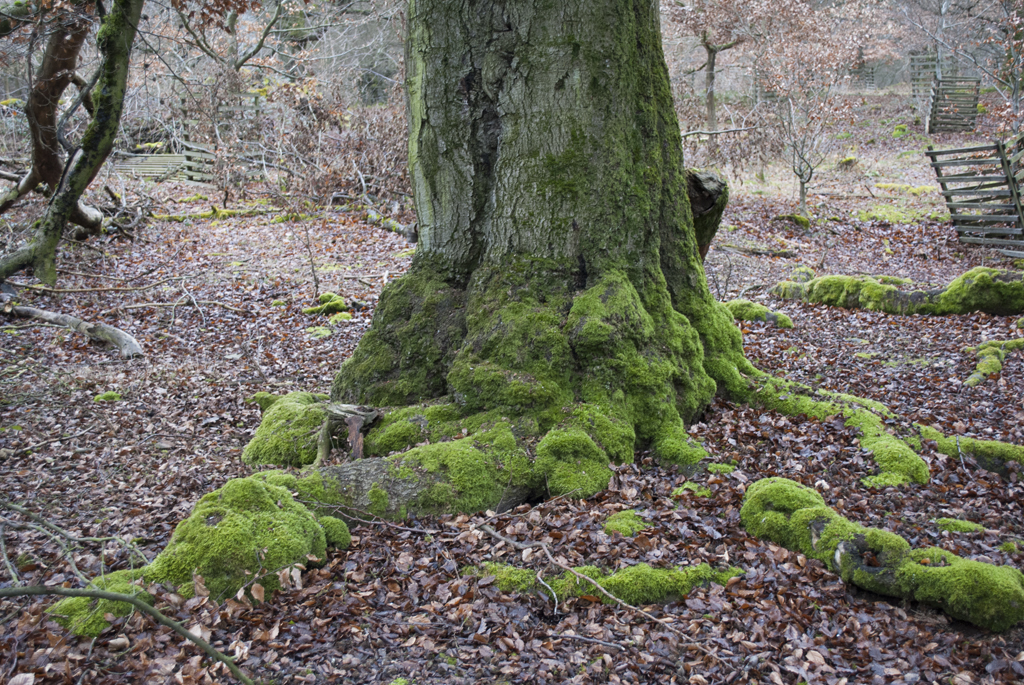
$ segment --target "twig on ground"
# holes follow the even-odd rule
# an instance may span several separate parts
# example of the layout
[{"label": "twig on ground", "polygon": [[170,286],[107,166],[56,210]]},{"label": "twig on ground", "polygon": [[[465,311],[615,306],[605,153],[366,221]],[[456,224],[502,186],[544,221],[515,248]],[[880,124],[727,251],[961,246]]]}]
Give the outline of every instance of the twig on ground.
[{"label": "twig on ground", "polygon": [[[64,440],[69,440],[77,438],[95,429],[96,425],[95,424],[74,435],[65,437],[59,437],[43,441],[15,451],[9,455],[9,458],[17,457],[35,450],[48,444]],[[0,506],[2,506],[3,502],[0,502]]]},{"label": "twig on ground", "polygon": [[[175,307],[183,305],[181,301],[188,298],[183,297],[178,302],[172,303],[159,303],[155,302],[116,306],[101,313],[101,315],[105,315],[110,314],[119,310],[140,309],[144,308]],[[195,300],[196,304],[214,305],[238,313],[247,315],[251,313],[242,309],[231,306],[219,301],[207,300]]]},{"label": "twig on ground", "polygon": [[627,648],[622,645],[594,638],[572,634],[549,634],[548,636],[554,639],[564,639],[577,640],[601,645],[620,650],[624,650]]},{"label": "twig on ground", "polygon": [[[92,324],[70,315],[60,314],[26,306],[9,306],[5,310],[19,317],[37,319],[71,329],[85,335],[94,340],[108,343],[117,347],[124,358],[131,358],[145,354],[139,343],[133,336],[117,328],[103,324]],[[10,297],[4,294],[4,298]]]},{"label": "twig on ground", "polygon": [[242,672],[230,657],[220,652],[206,641],[188,630],[136,596],[99,590],[78,589],[55,586],[24,586],[26,587],[0,588],[0,597],[33,596],[44,596],[55,595],[67,597],[83,597],[128,603],[141,612],[151,617],[159,624],[168,628],[193,643],[211,658],[225,665],[235,678],[246,685],[256,684]]},{"label": "twig on ground", "polygon": [[152,284],[136,287],[78,288],[51,288],[46,286],[35,284],[24,284],[8,281],[7,282],[14,286],[34,291],[50,293],[73,293],[96,292],[135,292],[147,290],[172,281],[188,278],[188,276],[174,276],[162,280]]}]

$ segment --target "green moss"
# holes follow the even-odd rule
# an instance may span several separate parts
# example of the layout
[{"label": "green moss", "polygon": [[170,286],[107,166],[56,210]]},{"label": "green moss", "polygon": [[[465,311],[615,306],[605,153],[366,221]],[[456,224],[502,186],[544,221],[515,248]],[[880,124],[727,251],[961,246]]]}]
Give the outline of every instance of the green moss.
[{"label": "green moss", "polygon": [[608,456],[587,433],[577,428],[548,431],[537,447],[536,470],[545,477],[548,489],[552,496],[572,495],[580,499],[589,497],[607,488],[611,475]]},{"label": "green moss", "polygon": [[387,285],[381,294],[374,316],[374,324],[362,338],[355,352],[342,366],[332,386],[331,395],[333,400],[373,406],[399,406],[412,404],[447,394],[447,376],[454,357],[465,337],[465,291],[448,283],[444,264],[436,264],[418,254],[409,273]]},{"label": "green moss", "polygon": [[999,547],[1000,551],[1009,554],[1016,554],[1020,549],[1017,543],[1013,541],[1007,541],[1009,542],[1002,543]]},{"label": "green moss", "polygon": [[261,423],[252,439],[241,453],[243,462],[250,465],[302,466],[311,464],[316,460],[319,434],[326,416],[323,404],[327,397],[305,392],[294,392],[278,398],[269,395],[257,393],[252,399],[262,407],[266,405]]},{"label": "green moss", "polygon": [[313,338],[322,339],[333,335],[334,331],[326,327],[319,326],[315,327],[310,327],[305,329]]},{"label": "green moss", "polygon": [[350,307],[344,298],[334,293],[326,292],[319,296],[319,304],[315,306],[303,309],[304,314],[328,314],[346,312]]},{"label": "green moss", "polygon": [[260,391],[245,400],[246,402],[251,404],[254,403],[258,405],[262,413],[264,413],[276,402],[283,397],[262,391]]},{"label": "green moss", "polygon": [[1023,317],[1017,321],[1015,325],[1018,328],[1024,329],[1024,317]]},{"label": "green moss", "polygon": [[711,497],[713,493],[709,488],[700,485],[694,482],[690,481],[685,483],[681,486],[675,489],[671,493],[673,497],[681,497],[690,492],[699,497]]},{"label": "green moss", "polygon": [[604,531],[610,535],[615,531],[626,537],[631,537],[641,530],[650,527],[650,524],[638,516],[634,510],[625,510],[616,513],[608,517],[603,527]]},{"label": "green moss", "polygon": [[[744,574],[741,569],[733,568],[717,571],[706,564],[676,569],[655,569],[643,563],[608,574],[593,566],[576,567],[575,571],[594,582],[581,581],[576,575],[566,572],[557,577],[544,579],[547,584],[556,594],[560,602],[572,597],[586,595],[599,597],[603,602],[610,603],[595,587],[595,583],[620,600],[634,606],[666,602],[684,598],[697,586],[705,586],[711,583],[725,585],[731,577]],[[467,573],[494,575],[496,584],[503,592],[539,592],[547,594],[547,590],[538,582],[534,571],[495,563],[485,563],[482,569],[466,569]]]},{"label": "green moss", "polygon": [[106,392],[99,394],[94,397],[94,402],[104,402],[111,401],[109,402],[119,401],[123,398],[118,392],[114,391],[106,391]]},{"label": "green moss", "polygon": [[329,516],[322,516],[318,518],[324,532],[326,545],[330,548],[347,549],[351,543],[351,536],[347,525],[343,520]]},{"label": "green moss", "polygon": [[711,463],[707,465],[707,469],[710,473],[724,475],[735,471],[736,466],[732,464],[718,463]]},{"label": "green moss", "polygon": [[810,226],[810,221],[808,218],[798,214],[787,214],[785,215],[779,215],[774,217],[774,220],[791,223],[804,230],[809,230]]},{"label": "green moss", "polygon": [[903,474],[891,472],[883,472],[879,474],[862,478],[861,483],[867,487],[881,488],[890,487],[895,487],[905,485],[909,479]]},{"label": "green moss", "polygon": [[379,516],[383,516],[388,512],[390,503],[388,493],[377,484],[373,484],[370,489],[368,495],[370,502],[370,512],[375,515]]},{"label": "green moss", "polygon": [[934,521],[940,529],[946,531],[964,533],[984,531],[984,526],[972,522],[949,518],[939,518]]},{"label": "green moss", "polygon": [[[134,610],[129,603],[102,599],[92,599],[84,597],[68,597],[61,600],[48,609],[47,613],[61,626],[77,635],[92,637],[96,637],[110,625],[104,618],[106,613],[118,617],[126,616]],[[151,605],[154,599],[134,582],[143,578],[143,569],[117,571],[95,579],[88,584],[87,589],[100,590],[134,596]]]},{"label": "green moss", "polygon": [[907,184],[887,183],[876,183],[875,187],[879,189],[888,190],[903,194],[908,194],[917,197],[927,193],[938,191],[938,187],[926,185],[915,187]]},{"label": "green moss", "polygon": [[[813,489],[783,478],[767,478],[752,484],[745,493],[740,519],[749,534],[772,541],[821,561],[831,569],[839,572],[844,581],[878,593],[911,599],[938,607],[953,617],[996,631],[1006,630],[1024,618],[1024,575],[1014,568],[966,560],[936,548],[911,550],[907,541],[892,532],[863,527],[836,514]],[[880,565],[874,568],[860,566],[854,563],[853,549],[872,552]]]},{"label": "green moss", "polygon": [[333,315],[329,318],[329,322],[333,324],[337,324],[343,321],[353,320],[353,316],[350,312],[344,311],[346,312],[339,312]]},{"label": "green moss", "polygon": [[906,136],[908,133],[908,126],[904,124],[900,124],[895,126],[892,133],[892,138],[900,138]]},{"label": "green moss", "polygon": [[858,164],[858,159],[854,156],[848,156],[841,159],[837,162],[837,168],[846,170],[851,169]]},{"label": "green moss", "polygon": [[963,383],[968,386],[973,387],[979,385],[993,375],[1001,371],[1007,354],[1012,351],[1024,349],[1024,337],[1005,341],[988,341],[983,343],[977,348],[970,348],[964,351],[975,351],[978,362],[974,371]]},{"label": "green moss", "polygon": [[271,306],[272,306],[276,307],[287,306],[287,303],[282,300],[276,299],[271,302]]},{"label": "green moss", "polygon": [[743,299],[736,299],[723,303],[736,320],[751,321],[770,321],[780,328],[793,328],[792,320],[787,315],[769,310],[766,306]]}]

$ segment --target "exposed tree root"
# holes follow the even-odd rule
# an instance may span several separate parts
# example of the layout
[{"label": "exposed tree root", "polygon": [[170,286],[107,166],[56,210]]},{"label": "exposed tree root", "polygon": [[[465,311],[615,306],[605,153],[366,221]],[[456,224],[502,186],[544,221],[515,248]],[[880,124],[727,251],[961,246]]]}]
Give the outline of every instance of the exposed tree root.
[{"label": "exposed tree root", "polygon": [[862,526],[839,515],[829,507],[815,490],[784,478],[766,478],[748,487],[741,512],[743,525],[751,535],[767,539],[821,561],[848,583],[879,594],[922,602],[941,609],[951,616],[994,631],[1007,630],[1024,618],[1024,574],[1014,568],[967,560],[939,548],[912,549],[907,541],[892,532]]},{"label": "exposed tree root", "polygon": [[986,341],[976,348],[967,348],[964,352],[976,352],[978,363],[974,371],[963,383],[968,386],[973,387],[985,382],[990,376],[1001,372],[1007,353],[1017,350],[1024,350],[1024,337],[1003,341]]},{"label": "exposed tree root", "polygon": [[792,320],[787,315],[769,310],[766,306],[743,299],[735,299],[724,303],[724,304],[736,320],[745,321],[765,321],[770,322],[781,328],[793,328]]},{"label": "exposed tree root", "polygon": [[977,267],[956,278],[943,289],[900,290],[896,285],[906,285],[906,280],[886,277],[856,276],[826,276],[805,280],[808,269],[801,270],[794,280],[780,282],[772,292],[780,297],[847,308],[861,308],[895,314],[965,314],[978,311],[996,315],[1014,315],[1024,312],[1024,273]]}]

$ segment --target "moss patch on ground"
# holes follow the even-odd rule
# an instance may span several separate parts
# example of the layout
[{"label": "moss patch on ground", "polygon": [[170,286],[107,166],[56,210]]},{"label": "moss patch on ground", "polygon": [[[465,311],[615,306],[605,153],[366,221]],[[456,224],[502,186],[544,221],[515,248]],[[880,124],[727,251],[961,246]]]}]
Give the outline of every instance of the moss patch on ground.
[{"label": "moss patch on ground", "polygon": [[712,491],[708,488],[691,481],[689,481],[672,491],[671,496],[678,498],[690,493],[699,497],[709,497],[713,495]]},{"label": "moss patch on ground", "polygon": [[[595,584],[622,601],[634,606],[667,602],[685,598],[695,587],[715,583],[724,586],[730,578],[745,573],[736,567],[718,571],[705,564],[675,569],[655,569],[642,563],[609,573],[593,566],[578,567],[573,570],[591,580],[585,581],[567,571],[554,578],[546,578],[545,582],[556,594],[559,602],[585,595],[598,598],[601,602],[612,603],[596,589]],[[497,563],[485,563],[481,569],[466,569],[467,573],[481,576],[493,574],[497,586],[504,592],[537,592],[548,596],[548,591],[536,579],[536,571]]]},{"label": "moss patch on ground", "polygon": [[319,314],[330,314],[346,312],[350,307],[344,298],[334,293],[328,292],[321,294],[318,300],[319,304],[308,308],[303,309],[303,313],[312,315]]},{"label": "moss patch on ground", "polygon": [[[168,585],[187,598],[194,594],[193,576],[201,576],[212,598],[219,602],[256,581],[269,591],[280,588],[277,571],[297,563],[307,564],[310,557],[323,559],[327,546],[346,547],[351,539],[344,521],[325,516],[318,520],[314,513],[294,498],[288,489],[271,483],[271,476],[231,479],[221,488],[201,498],[188,518],[177,526],[167,547],[147,567],[110,574],[92,582],[92,587],[129,594],[141,592],[133,583],[137,580]],[[48,610],[63,626],[80,635],[96,635],[107,626],[104,614],[125,615],[131,611],[129,604],[67,597]]]},{"label": "moss patch on ground", "polygon": [[304,392],[294,392],[278,397],[264,393],[258,393],[250,399],[260,405],[263,415],[261,423],[253,437],[243,450],[242,457],[243,462],[252,466],[261,465],[289,466],[298,467],[312,464],[317,456],[319,433],[326,417],[324,406],[327,396]]},{"label": "moss patch on ground", "polygon": [[604,531],[610,535],[615,531],[626,537],[630,537],[644,529],[650,527],[649,523],[638,516],[634,510],[625,510],[616,513],[608,517],[603,527]]},{"label": "moss patch on ground", "polygon": [[935,522],[938,527],[942,530],[952,532],[966,533],[984,531],[984,526],[973,522],[949,518],[938,518]]},{"label": "moss patch on ground", "polygon": [[736,468],[735,464],[715,463],[711,463],[707,465],[707,469],[710,473],[722,475],[732,473]]},{"label": "moss patch on ground", "polygon": [[[783,478],[767,478],[752,484],[745,493],[741,516],[742,524],[751,535],[769,540],[823,562],[846,582],[876,593],[920,601],[939,608],[951,616],[996,631],[1006,630],[1024,619],[1024,574],[1014,568],[967,560],[936,548],[912,550],[908,542],[894,533],[862,526],[841,516],[829,507],[815,490]],[[856,562],[856,556],[870,552],[880,565],[872,568]]]},{"label": "moss patch on ground", "polygon": [[749,321],[765,321],[773,323],[780,328],[793,328],[792,320],[785,314],[769,310],[766,306],[743,299],[737,299],[723,303],[736,320]]}]

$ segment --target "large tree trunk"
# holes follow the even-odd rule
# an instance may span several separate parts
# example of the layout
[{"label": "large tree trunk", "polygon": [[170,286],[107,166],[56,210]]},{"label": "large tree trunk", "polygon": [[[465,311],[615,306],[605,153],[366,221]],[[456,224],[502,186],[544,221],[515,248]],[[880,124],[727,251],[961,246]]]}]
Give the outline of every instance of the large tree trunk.
[{"label": "large tree trunk", "polygon": [[55,189],[43,218],[38,224],[28,244],[0,260],[0,280],[28,266],[33,267],[36,277],[49,284],[56,281],[56,249],[68,221],[81,215],[80,199],[111,151],[123,108],[131,49],[134,39],[144,0],[115,0],[103,22],[97,36],[97,46],[101,55],[100,73],[92,96],[94,109],[93,116],[78,147],[64,166],[62,174],[55,182]]},{"label": "large tree trunk", "polygon": [[[739,331],[709,292],[695,240],[677,125],[661,45],[657,3],[652,0],[561,0],[556,10],[538,0],[513,3],[415,0],[410,4],[407,52],[411,169],[419,224],[419,247],[410,272],[384,290],[371,328],[332,386],[332,400],[380,407],[430,404],[387,413],[366,438],[367,457],[391,455],[383,478],[363,479],[362,488],[343,476],[347,469],[371,469],[346,463],[333,473],[353,501],[386,503],[388,513],[496,507],[515,489],[520,498],[573,493],[583,497],[607,487],[610,461],[632,461],[635,448],[648,447],[666,463],[694,462],[705,453],[688,439],[685,425],[701,413],[717,390],[747,391]],[[428,490],[407,494],[409,482],[428,483]]]}]

